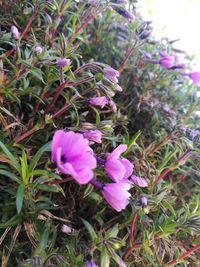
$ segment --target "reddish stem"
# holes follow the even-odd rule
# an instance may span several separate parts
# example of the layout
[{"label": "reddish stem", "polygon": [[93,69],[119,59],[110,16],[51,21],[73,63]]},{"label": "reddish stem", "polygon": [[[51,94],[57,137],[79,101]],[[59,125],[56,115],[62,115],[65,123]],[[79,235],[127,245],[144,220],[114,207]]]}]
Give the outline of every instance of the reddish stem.
[{"label": "reddish stem", "polygon": [[14,141],[14,143],[18,143],[27,137],[31,135],[37,131],[38,129],[39,131],[39,128],[33,127],[32,129],[23,134],[19,137],[17,137]]},{"label": "reddish stem", "polygon": [[96,17],[94,16],[92,16],[90,17],[77,28],[74,34],[70,35],[72,36],[68,38],[70,39],[67,40],[68,44],[75,36],[77,34],[86,26],[87,26],[88,23]]},{"label": "reddish stem", "polygon": [[56,92],[52,100],[48,105],[45,110],[45,114],[47,114],[51,107],[53,106],[57,99],[64,89],[65,88],[66,88],[69,83],[69,81],[65,81],[65,82],[61,84],[56,88]]},{"label": "reddish stem", "polygon": [[130,242],[133,247],[134,245],[134,232],[137,218],[137,214],[136,211],[133,215],[133,218],[131,223],[130,232]]},{"label": "reddish stem", "polygon": [[39,5],[37,3],[34,8],[34,11],[29,20],[21,36],[21,38],[24,38],[30,27],[34,19],[38,12]]},{"label": "reddish stem", "polygon": [[167,263],[166,267],[170,267],[175,265],[179,263],[179,262],[183,260],[187,257],[188,257],[194,252],[195,252],[200,249],[200,245],[197,245],[191,248],[176,259],[173,260]]},{"label": "reddish stem", "polygon": [[[174,167],[175,166],[170,166],[170,167],[166,169],[159,175],[155,181],[155,184],[157,184],[171,171]],[[176,163],[180,163],[179,164],[187,159],[189,155],[190,151],[188,148],[181,157],[177,160],[176,159]]]},{"label": "reddish stem", "polygon": [[135,227],[137,218],[137,214],[136,211],[133,215],[132,222],[131,220],[130,233],[130,246],[125,252],[123,256],[123,260],[124,258],[125,262],[135,247],[139,247],[136,245],[140,243],[135,243],[134,240],[134,235]]},{"label": "reddish stem", "polygon": [[[39,5],[37,3],[34,8],[34,11],[29,20],[24,30],[21,35],[21,39],[23,39],[28,31],[34,19],[38,12]],[[13,49],[8,50],[5,54],[8,58],[15,50],[15,47],[11,48]]]},{"label": "reddish stem", "polygon": [[[148,152],[147,153],[148,156],[150,156],[156,151],[163,145],[168,142],[168,141],[172,139],[172,137],[173,133],[172,133],[166,137],[163,141],[158,144]],[[146,151],[148,148],[147,146]]]}]

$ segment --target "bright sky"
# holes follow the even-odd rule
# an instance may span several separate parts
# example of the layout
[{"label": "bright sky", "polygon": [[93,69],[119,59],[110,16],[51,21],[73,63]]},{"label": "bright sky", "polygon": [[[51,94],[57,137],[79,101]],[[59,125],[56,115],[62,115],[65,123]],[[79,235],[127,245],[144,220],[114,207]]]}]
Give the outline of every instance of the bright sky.
[{"label": "bright sky", "polygon": [[153,22],[154,34],[156,38],[164,37],[168,37],[172,40],[179,39],[181,40],[176,43],[176,48],[187,51],[187,53],[193,55],[194,53],[196,58],[195,60],[193,69],[200,70],[200,0],[139,0],[138,3],[139,11],[142,15],[145,20],[152,20]]}]

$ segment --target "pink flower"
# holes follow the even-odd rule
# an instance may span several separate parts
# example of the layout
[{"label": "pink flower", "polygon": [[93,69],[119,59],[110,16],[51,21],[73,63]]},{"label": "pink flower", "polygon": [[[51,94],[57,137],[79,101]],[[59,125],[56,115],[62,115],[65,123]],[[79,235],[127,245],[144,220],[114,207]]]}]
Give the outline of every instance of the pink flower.
[{"label": "pink flower", "polygon": [[62,67],[69,66],[71,62],[70,59],[64,58],[62,59],[57,59],[56,62],[57,66]]},{"label": "pink flower", "polygon": [[19,39],[20,34],[16,26],[12,25],[14,26],[11,26],[11,33],[13,38],[17,40]]},{"label": "pink flower", "polygon": [[134,184],[139,186],[140,187],[148,187],[148,184],[145,178],[140,177],[133,175],[131,176],[131,180]]},{"label": "pink flower", "polygon": [[122,92],[123,91],[122,87],[117,84],[115,87],[116,91]]},{"label": "pink flower", "polygon": [[200,84],[200,72],[190,72],[189,75],[189,77],[192,81],[195,86],[199,86]]},{"label": "pink flower", "polygon": [[190,132],[190,136],[193,141],[195,137],[200,134],[200,131],[198,130],[193,130]]},{"label": "pink flower", "polygon": [[89,130],[83,133],[83,135],[84,137],[91,141],[93,141],[97,143],[101,143],[102,135],[101,131],[97,130]]},{"label": "pink flower", "polygon": [[93,150],[89,146],[89,141],[83,137],[83,135],[79,133],[75,133],[71,131],[69,132],[64,132],[63,130],[59,130],[54,133],[51,149],[52,153],[51,154],[52,161],[56,162],[58,168],[61,173],[68,174],[72,176],[77,182],[81,184],[85,184],[89,182],[93,177],[93,169],[97,167],[96,159],[93,154]]},{"label": "pink flower", "polygon": [[61,228],[61,230],[62,232],[67,234],[72,232],[72,228],[64,224],[63,224]]},{"label": "pink flower", "polygon": [[121,181],[117,183],[111,183],[104,185],[102,192],[103,196],[112,208],[119,212],[124,209],[125,209],[128,204],[129,204],[129,200],[131,196],[131,194],[127,191],[131,188],[131,184],[124,181]]},{"label": "pink flower", "polygon": [[112,111],[115,112],[117,111],[117,107],[114,101],[112,100],[110,100],[109,103],[110,106]]},{"label": "pink flower", "polygon": [[94,106],[101,106],[99,107],[104,108],[105,105],[108,104],[108,99],[104,96],[100,97],[94,97],[89,99],[89,104],[93,105]]},{"label": "pink flower", "polygon": [[37,46],[37,48],[36,46],[34,50],[36,54],[37,56],[38,54],[38,56],[42,53],[43,49],[41,46]]},{"label": "pink flower", "polygon": [[159,63],[160,63],[161,66],[168,69],[169,67],[170,69],[173,65],[175,60],[174,56],[166,55],[162,57]]},{"label": "pink flower", "polygon": [[93,260],[90,260],[86,262],[86,266],[84,267],[98,267]]},{"label": "pink flower", "polygon": [[107,79],[115,83],[118,83],[119,72],[113,68],[111,67],[106,67],[104,70],[104,74]]},{"label": "pink flower", "polygon": [[144,196],[143,195],[140,199],[140,201],[143,207],[146,207],[148,205],[148,201],[146,197]]},{"label": "pink flower", "polygon": [[108,155],[107,158],[105,165],[105,170],[113,181],[118,182],[131,176],[131,175],[133,171],[133,166],[130,161],[124,158],[120,158],[120,155],[127,150],[127,145],[123,144],[122,144],[113,150],[113,152]]}]

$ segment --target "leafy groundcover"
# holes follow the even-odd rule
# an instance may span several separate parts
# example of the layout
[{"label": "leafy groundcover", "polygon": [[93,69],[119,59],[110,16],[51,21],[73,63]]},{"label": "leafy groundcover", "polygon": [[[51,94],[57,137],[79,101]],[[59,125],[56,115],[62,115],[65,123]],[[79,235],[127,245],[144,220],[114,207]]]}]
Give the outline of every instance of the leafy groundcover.
[{"label": "leafy groundcover", "polygon": [[2,0],[0,4],[0,254],[2,267],[51,267],[55,266],[68,267],[116,267],[142,267],[199,266],[200,258],[200,209],[199,198],[200,194],[199,151],[199,108],[198,87],[200,83],[200,72],[192,70],[191,60],[185,52],[177,49],[176,41],[165,39],[158,41],[152,35],[151,21],[143,21],[136,8],[136,1],[39,0]]}]

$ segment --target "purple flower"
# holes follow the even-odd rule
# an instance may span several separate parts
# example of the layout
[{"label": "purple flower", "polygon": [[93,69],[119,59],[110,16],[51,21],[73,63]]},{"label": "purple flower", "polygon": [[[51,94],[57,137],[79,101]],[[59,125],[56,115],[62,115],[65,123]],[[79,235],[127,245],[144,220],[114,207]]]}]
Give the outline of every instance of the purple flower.
[{"label": "purple flower", "polygon": [[77,182],[81,184],[85,184],[89,182],[93,177],[93,169],[95,169],[97,165],[96,159],[93,154],[93,150],[89,146],[89,141],[83,137],[83,135],[79,133],[75,133],[71,131],[70,132],[66,132],[62,130],[59,130],[54,133],[51,149],[51,155],[52,161],[56,162],[58,168],[61,173],[68,174],[72,176]]},{"label": "purple flower", "polygon": [[101,106],[99,107],[104,108],[105,105],[109,103],[107,98],[104,96],[100,97],[94,97],[89,99],[89,104],[93,105],[94,106]]},{"label": "purple flower", "polygon": [[102,135],[101,131],[97,130],[89,130],[83,133],[83,135],[84,137],[91,141],[93,141],[97,143],[101,143]]},{"label": "purple flower", "polygon": [[190,132],[190,136],[193,141],[195,137],[200,134],[200,131],[198,130],[193,130]]},{"label": "purple flower", "polygon": [[111,67],[106,67],[104,70],[105,77],[109,80],[115,83],[118,83],[119,72],[113,68]]},{"label": "purple flower", "polygon": [[148,184],[145,178],[140,177],[133,175],[131,176],[131,180],[135,185],[139,185],[138,186],[143,188],[144,187],[148,187]]},{"label": "purple flower", "polygon": [[121,181],[117,183],[111,183],[104,185],[102,192],[103,196],[112,208],[119,212],[124,209],[125,209],[128,204],[129,204],[129,200],[131,196],[131,194],[127,191],[131,188],[131,184],[124,181]]},{"label": "purple flower", "polygon": [[37,56],[38,54],[38,56],[42,53],[43,49],[41,46],[37,46],[37,48],[36,46],[34,50],[36,54]]},{"label": "purple flower", "polygon": [[117,2],[116,0],[117,4],[127,3],[127,0],[117,0]]},{"label": "purple flower", "polygon": [[189,74],[189,78],[194,82],[192,83],[196,86],[199,86],[200,84],[200,72],[190,72]]},{"label": "purple flower", "polygon": [[152,59],[152,55],[149,53],[145,53],[144,56],[146,59]]},{"label": "purple flower", "polygon": [[115,11],[122,16],[128,20],[129,22],[133,20],[134,19],[134,15],[127,10],[121,6],[119,7],[120,6],[116,7],[118,6],[112,6]]},{"label": "purple flower", "polygon": [[69,66],[71,62],[70,59],[64,58],[62,59],[57,59],[56,62],[57,66],[62,67]]},{"label": "purple flower", "polygon": [[93,260],[90,260],[86,262],[86,266],[84,267],[98,267]]},{"label": "purple flower", "polygon": [[166,55],[162,57],[159,63],[160,63],[161,66],[168,69],[169,67],[170,69],[173,65],[175,60],[174,56]]},{"label": "purple flower", "polygon": [[143,195],[140,199],[140,201],[143,207],[146,207],[148,203],[148,201],[146,197],[144,196]]},{"label": "purple flower", "polygon": [[62,232],[67,234],[72,232],[72,228],[64,224],[63,224],[61,228],[61,230]]},{"label": "purple flower", "polygon": [[14,26],[11,26],[11,33],[13,38],[17,40],[19,39],[20,34],[16,26],[12,25]]},{"label": "purple flower", "polygon": [[112,111],[115,112],[117,111],[117,107],[114,101],[112,100],[110,100],[109,103],[110,106]]},{"label": "purple flower", "polygon": [[113,152],[108,155],[107,158],[105,165],[105,170],[113,181],[118,182],[131,176],[131,175],[133,171],[133,166],[130,161],[124,158],[120,158],[120,155],[127,150],[127,145],[123,144],[122,144],[113,150]]}]

